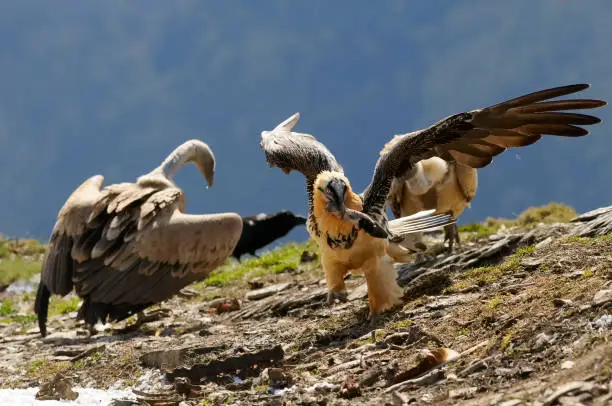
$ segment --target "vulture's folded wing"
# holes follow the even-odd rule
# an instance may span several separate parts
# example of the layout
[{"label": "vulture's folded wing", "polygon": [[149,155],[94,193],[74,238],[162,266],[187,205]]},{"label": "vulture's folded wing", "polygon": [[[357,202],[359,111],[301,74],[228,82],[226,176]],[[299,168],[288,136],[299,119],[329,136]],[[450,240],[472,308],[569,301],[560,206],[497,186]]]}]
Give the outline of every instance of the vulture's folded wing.
[{"label": "vulture's folded wing", "polygon": [[79,240],[87,231],[87,220],[90,215],[94,205],[102,194],[100,190],[104,180],[103,176],[97,175],[84,181],[69,197],[59,212],[57,220],[52,232],[46,254],[43,261],[41,273],[41,283],[44,283],[51,293],[65,295],[71,291],[73,286],[72,280],[74,271],[74,260],[71,254],[74,249],[75,241]]},{"label": "vulture's folded wing", "polygon": [[170,188],[146,193],[135,185],[133,189],[111,197],[99,214],[90,221],[101,223],[91,234],[80,241],[84,253],[88,254],[88,259],[77,264],[74,281],[77,293],[83,296],[88,295],[93,302],[108,303],[123,305],[153,304],[167,299],[189,284],[205,278],[212,270],[225,262],[239,239],[242,228],[242,221],[239,215],[232,213],[193,215],[181,213],[184,196],[179,188]]},{"label": "vulture's folded wing", "polygon": [[316,228],[316,223],[313,218],[314,214],[312,209],[313,189],[314,182],[318,174],[324,171],[344,172],[342,168],[328,149],[312,135],[294,132],[291,131],[300,119],[300,113],[296,113],[278,125],[271,131],[262,131],[260,147],[264,150],[267,163],[272,167],[280,167],[287,175],[293,170],[301,172],[306,178],[306,186],[308,197],[310,225]]},{"label": "vulture's folded wing", "polygon": [[455,161],[477,169],[489,164],[495,156],[503,152],[506,148],[530,145],[539,140],[544,134],[572,137],[584,136],[589,132],[580,126],[599,123],[600,119],[590,115],[562,112],[564,110],[590,109],[603,106],[607,103],[600,100],[576,99],[549,101],[547,100],[583,90],[590,86],[586,84],[578,84],[544,90],[524,95],[486,108],[458,114],[446,118],[423,130],[408,134],[396,136],[395,142],[386,146],[386,150],[378,160],[371,183],[364,192],[364,211],[376,219],[381,216],[391,183],[394,178],[404,176],[418,161],[436,156],[449,161]]}]

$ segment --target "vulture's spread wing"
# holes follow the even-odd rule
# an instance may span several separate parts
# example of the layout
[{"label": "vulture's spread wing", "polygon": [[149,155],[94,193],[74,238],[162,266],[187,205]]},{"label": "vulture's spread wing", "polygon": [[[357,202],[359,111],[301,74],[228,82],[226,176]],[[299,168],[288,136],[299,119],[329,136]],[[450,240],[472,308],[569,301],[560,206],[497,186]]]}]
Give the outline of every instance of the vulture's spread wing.
[{"label": "vulture's spread wing", "polygon": [[467,165],[473,168],[480,168],[489,164],[495,156],[503,152],[506,148],[530,145],[539,140],[544,134],[572,137],[584,136],[589,132],[579,126],[599,123],[600,119],[590,115],[562,112],[564,110],[590,109],[603,106],[607,103],[601,100],[577,99],[547,101],[549,99],[577,92],[585,89],[590,86],[586,84],[578,84],[544,90],[528,94],[488,107],[454,115],[444,119],[425,129],[412,133],[397,136],[392,145],[388,146],[377,162],[371,183],[364,192],[364,212],[377,219],[381,217],[392,180],[397,177],[402,177],[413,168],[416,162],[435,156]]},{"label": "vulture's spread wing", "polygon": [[225,262],[239,239],[242,228],[242,221],[239,215],[232,213],[193,215],[182,213],[184,195],[180,189],[173,187],[156,190],[134,185],[118,194],[112,194],[98,202],[107,210],[95,211],[90,218],[90,222],[99,224],[79,239],[80,252],[86,259],[75,266],[74,281],[78,295],[88,296],[95,302],[129,305],[156,303],[167,299],[192,282],[205,278],[212,270]]}]

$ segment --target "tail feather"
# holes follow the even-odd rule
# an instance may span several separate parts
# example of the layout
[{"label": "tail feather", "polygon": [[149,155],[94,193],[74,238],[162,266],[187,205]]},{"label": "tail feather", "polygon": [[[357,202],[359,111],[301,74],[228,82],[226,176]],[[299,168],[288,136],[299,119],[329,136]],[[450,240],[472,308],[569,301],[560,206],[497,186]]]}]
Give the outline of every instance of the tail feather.
[{"label": "tail feather", "polygon": [[45,337],[47,334],[46,324],[48,316],[48,310],[51,292],[42,281],[39,284],[35,301],[34,310],[37,315],[39,328],[41,336]]}]

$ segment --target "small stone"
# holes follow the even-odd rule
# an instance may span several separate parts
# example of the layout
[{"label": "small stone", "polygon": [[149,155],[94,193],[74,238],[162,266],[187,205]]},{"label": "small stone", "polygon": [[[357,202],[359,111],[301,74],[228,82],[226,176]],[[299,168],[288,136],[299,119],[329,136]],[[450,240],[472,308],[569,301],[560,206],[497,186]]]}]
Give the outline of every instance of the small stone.
[{"label": "small stone", "polygon": [[551,237],[547,237],[547,238],[541,241],[535,245],[535,248],[538,249],[542,248],[550,244],[553,240],[553,238]]},{"label": "small stone", "polygon": [[533,270],[537,269],[540,265],[544,264],[544,260],[541,258],[525,258],[520,261],[520,265],[529,271],[529,270]]},{"label": "small stone", "polygon": [[523,401],[518,399],[509,399],[511,400],[506,400],[496,404],[498,406],[515,406],[523,404]]},{"label": "small stone", "polygon": [[551,344],[555,341],[556,337],[552,337],[543,332],[539,334],[535,337],[534,351],[535,350],[537,350],[542,349],[547,346]]},{"label": "small stone", "polygon": [[572,301],[567,299],[556,298],[554,299],[553,300],[553,304],[556,306],[554,307],[559,307],[570,306],[572,303]]},{"label": "small stone", "polygon": [[598,291],[595,295],[593,299],[593,303],[595,306],[599,306],[607,303],[611,301],[612,301],[612,289],[606,289]]},{"label": "small stone", "polygon": [[346,399],[350,399],[356,397],[361,396],[361,390],[358,384],[353,378],[349,377],[341,384],[339,396]]},{"label": "small stone", "polygon": [[575,364],[574,362],[570,360],[565,360],[561,365],[561,369],[569,369],[573,368],[574,364]]},{"label": "small stone", "polygon": [[351,291],[348,295],[347,298],[348,301],[352,301],[362,299],[367,297],[367,284],[364,283]]},{"label": "small stone", "polygon": [[246,294],[246,299],[251,300],[259,300],[276,294],[280,292],[289,288],[293,284],[289,283],[281,283],[279,284],[271,285],[267,287],[251,291]]},{"label": "small stone", "polygon": [[208,303],[209,308],[214,309],[218,315],[219,314],[239,310],[240,308],[240,302],[235,298],[231,298],[219,298],[213,300]]},{"label": "small stone", "polygon": [[259,279],[255,279],[248,281],[249,286],[251,290],[254,290],[262,288],[264,285],[263,281],[262,281]]},{"label": "small stone", "polygon": [[473,397],[473,395],[477,392],[478,388],[476,387],[468,387],[466,388],[450,389],[449,392],[449,398],[454,399],[459,398],[463,398],[465,399]]},{"label": "small stone", "polygon": [[268,384],[273,387],[280,388],[284,387],[291,383],[291,377],[285,374],[281,368],[267,368],[262,371],[260,378],[262,383]]}]

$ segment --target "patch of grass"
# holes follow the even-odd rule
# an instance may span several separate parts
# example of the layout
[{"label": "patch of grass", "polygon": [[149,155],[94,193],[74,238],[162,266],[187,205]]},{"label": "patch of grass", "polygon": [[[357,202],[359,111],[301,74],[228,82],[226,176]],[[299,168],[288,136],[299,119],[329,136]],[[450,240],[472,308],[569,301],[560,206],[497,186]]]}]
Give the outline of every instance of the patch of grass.
[{"label": "patch of grass", "polygon": [[473,285],[483,286],[499,279],[505,274],[515,272],[520,269],[520,262],[522,258],[535,252],[535,246],[526,246],[517,249],[514,254],[506,258],[504,262],[498,265],[481,267],[471,269],[459,276],[459,280],[452,285],[449,289],[449,291],[457,291]]},{"label": "patch of grass", "polygon": [[593,237],[589,237],[569,236],[564,238],[563,242],[572,244],[576,244],[584,246],[596,246],[604,244],[610,242],[612,239],[612,234],[605,234],[607,235]]},{"label": "patch of grass", "polygon": [[410,319],[404,319],[402,320],[396,321],[389,324],[386,329],[389,330],[399,331],[408,329],[409,327],[413,325],[413,321]]},{"label": "patch of grass", "polygon": [[311,241],[303,244],[290,243],[264,253],[258,258],[250,258],[241,262],[230,260],[227,264],[211,273],[211,275],[202,283],[206,286],[216,286],[220,287],[227,286],[239,280],[245,280],[272,274],[276,274],[284,272],[288,269],[295,269],[299,266],[302,253],[304,250],[317,251],[315,242]]},{"label": "patch of grass", "polygon": [[34,275],[41,271],[41,262],[37,260],[30,260],[17,257],[18,258],[10,259],[6,258],[0,259],[0,285],[8,285],[18,280],[29,280]]},{"label": "patch of grass", "polygon": [[498,295],[489,300],[484,306],[488,309],[493,309],[500,305],[503,301],[509,297],[511,297],[511,295],[507,295],[503,294],[502,295]]},{"label": "patch of grass", "polygon": [[471,223],[458,227],[459,232],[467,233],[471,234],[472,239],[475,239],[487,237],[495,233],[499,229],[486,224],[480,223]]},{"label": "patch of grass", "polygon": [[69,313],[78,310],[81,300],[78,296],[71,296],[67,298],[62,298],[58,296],[52,296],[49,307],[49,315],[60,315]]},{"label": "patch of grass", "polygon": [[13,254],[18,257],[25,257],[40,256],[45,253],[46,246],[34,239],[14,239],[0,238],[0,258],[5,258]]},{"label": "patch of grass", "polygon": [[502,226],[509,228],[514,227],[532,228],[539,223],[546,223],[567,222],[576,216],[576,212],[572,207],[559,203],[552,202],[546,205],[537,207],[529,207],[519,215],[516,219],[498,218],[488,218],[482,223],[473,223],[461,226],[457,229],[466,235],[461,237],[467,241],[476,240],[487,237],[499,231]]},{"label": "patch of grass", "polygon": [[30,379],[35,380],[42,378],[48,379],[48,377],[52,377],[54,375],[58,372],[65,372],[69,370],[72,366],[71,362],[67,361],[61,361],[55,362],[45,357],[35,360],[25,365],[24,369],[27,377]]},{"label": "patch of grass", "polygon": [[581,277],[583,279],[589,278],[593,277],[594,273],[590,267],[588,267],[583,273]]},{"label": "patch of grass", "polygon": [[553,202],[546,205],[538,207],[531,207],[522,212],[517,218],[517,222],[523,226],[540,223],[564,223],[568,222],[577,215],[576,211],[571,207],[560,203]]},{"label": "patch of grass", "polygon": [[509,331],[502,337],[500,347],[500,351],[505,352],[509,355],[512,355],[512,351],[510,347],[510,346],[515,335],[519,330],[518,328],[514,328]]},{"label": "patch of grass", "polygon": [[17,312],[17,308],[15,306],[14,302],[10,299],[4,299],[0,304],[0,316],[5,316],[10,315]]},{"label": "patch of grass", "polygon": [[23,325],[33,323],[37,321],[37,318],[35,314],[27,314],[23,315],[19,314],[14,314],[4,318],[0,319],[0,323],[6,323],[4,324],[13,323],[18,323]]},{"label": "patch of grass", "polygon": [[95,364],[102,359],[102,353],[100,352],[95,352],[89,356],[74,362],[73,367],[75,369],[83,369],[91,366]]}]

